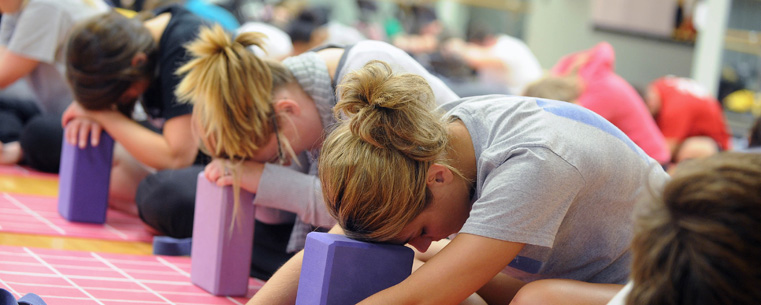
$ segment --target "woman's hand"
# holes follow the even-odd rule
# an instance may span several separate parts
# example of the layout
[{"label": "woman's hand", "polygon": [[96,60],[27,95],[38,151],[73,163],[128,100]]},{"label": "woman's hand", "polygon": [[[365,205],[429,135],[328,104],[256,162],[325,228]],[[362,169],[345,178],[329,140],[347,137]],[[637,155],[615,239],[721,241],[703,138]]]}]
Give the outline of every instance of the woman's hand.
[{"label": "woman's hand", "polygon": [[236,169],[231,161],[224,159],[215,159],[205,167],[204,174],[208,180],[215,183],[219,186],[233,185],[234,177],[233,172],[237,170],[239,171],[240,183],[240,187],[252,193],[256,193],[261,176],[264,169],[264,164],[259,162],[251,161],[243,161]]},{"label": "woman's hand", "polygon": [[87,111],[77,102],[73,101],[65,110],[62,116],[62,125],[65,129],[69,122],[77,118],[83,117],[87,117],[88,115]]},{"label": "woman's hand", "polygon": [[62,116],[62,125],[65,130],[65,138],[68,143],[72,145],[76,145],[81,148],[86,148],[88,136],[90,140],[90,145],[95,146],[99,144],[100,135],[103,129],[102,125],[96,120],[96,111],[90,111],[85,109],[75,101],[67,107]]},{"label": "woman's hand", "polygon": [[87,144],[88,135],[89,137],[91,146],[98,146],[101,132],[102,132],[102,126],[97,122],[86,117],[77,117],[70,120],[65,126],[65,139],[69,144],[78,146],[80,148],[85,148]]}]

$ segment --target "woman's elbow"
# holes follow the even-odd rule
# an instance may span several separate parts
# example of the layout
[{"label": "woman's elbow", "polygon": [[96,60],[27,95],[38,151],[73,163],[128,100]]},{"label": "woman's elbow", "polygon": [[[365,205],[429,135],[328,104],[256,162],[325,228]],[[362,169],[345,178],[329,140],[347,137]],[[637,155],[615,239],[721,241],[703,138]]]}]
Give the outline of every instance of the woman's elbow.
[{"label": "woman's elbow", "polygon": [[179,169],[187,167],[193,165],[196,159],[198,152],[196,151],[192,153],[178,154],[172,157],[169,161],[164,167],[158,170],[165,169]]}]

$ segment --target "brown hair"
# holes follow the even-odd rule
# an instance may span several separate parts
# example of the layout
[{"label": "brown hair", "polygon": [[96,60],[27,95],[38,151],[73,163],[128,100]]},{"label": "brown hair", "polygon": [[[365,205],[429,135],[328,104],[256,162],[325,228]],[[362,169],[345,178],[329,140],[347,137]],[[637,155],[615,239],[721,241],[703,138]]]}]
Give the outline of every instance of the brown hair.
[{"label": "brown hair", "polygon": [[192,103],[194,107],[194,113],[201,125],[204,135],[214,147],[211,156],[240,160],[250,158],[266,144],[274,130],[271,118],[275,115],[271,102],[273,88],[296,81],[288,69],[278,63],[260,59],[247,48],[252,45],[262,47],[264,34],[251,32],[242,33],[233,40],[218,24],[212,28],[202,28],[198,38],[186,46],[193,59],[178,69],[177,74],[184,75],[175,92],[179,100]]},{"label": "brown hair", "polygon": [[[429,166],[435,163],[447,165],[445,150],[449,142],[445,119],[434,111],[434,95],[426,81],[418,75],[408,74],[394,75],[389,65],[379,61],[371,61],[361,69],[347,75],[339,87],[340,100],[333,110],[341,123],[323,143],[319,164],[319,173],[326,205],[329,211],[349,237],[362,240],[385,241],[395,237],[403,227],[422,211],[431,198],[425,180]],[[449,167],[460,176],[459,171]]]},{"label": "brown hair", "polygon": [[544,98],[569,102],[574,102],[582,93],[580,81],[576,74],[565,76],[554,76],[550,75],[542,77],[538,80],[531,83],[527,86],[522,95],[532,97]]},{"label": "brown hair", "polygon": [[[110,11],[84,21],[73,28],[66,47],[66,55],[67,61],[66,76],[75,98],[84,108],[95,110],[109,109],[115,105],[123,94],[134,82],[144,79],[151,79],[154,75],[156,70],[158,45],[147,28],[137,19],[129,19],[114,11]],[[141,52],[147,54],[147,61],[133,67],[132,62],[134,56]]]},{"label": "brown hair", "polygon": [[642,210],[637,218],[635,235],[632,246],[633,254],[633,265],[632,269],[633,287],[626,304],[671,304],[675,305],[728,304],[757,304],[761,298],[761,221],[761,154],[746,154],[731,152],[724,152],[705,159],[686,161],[678,166],[671,181],[665,187],[661,200]]}]

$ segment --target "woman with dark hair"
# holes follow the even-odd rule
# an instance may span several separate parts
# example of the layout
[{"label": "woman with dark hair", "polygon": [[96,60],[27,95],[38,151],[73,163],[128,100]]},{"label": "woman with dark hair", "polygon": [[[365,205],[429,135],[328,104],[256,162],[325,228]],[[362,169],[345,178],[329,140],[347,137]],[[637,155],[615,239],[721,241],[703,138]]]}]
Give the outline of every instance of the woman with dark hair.
[{"label": "woman with dark hair", "polygon": [[[67,49],[67,68],[66,75],[76,99],[63,114],[62,124],[65,128],[65,141],[82,147],[86,146],[89,137],[91,145],[97,146],[101,130],[105,130],[117,143],[111,181],[110,204],[114,207],[136,214],[134,199],[137,185],[146,175],[155,170],[183,168],[199,162],[198,144],[191,132],[191,106],[177,101],[174,90],[180,79],[175,73],[176,69],[189,59],[183,45],[196,38],[200,26],[204,24],[201,18],[175,4],[156,10],[153,15],[143,21],[127,18],[117,13],[109,13],[95,17],[77,26],[72,33]],[[141,125],[131,117],[138,99],[147,114],[152,126]]]}]

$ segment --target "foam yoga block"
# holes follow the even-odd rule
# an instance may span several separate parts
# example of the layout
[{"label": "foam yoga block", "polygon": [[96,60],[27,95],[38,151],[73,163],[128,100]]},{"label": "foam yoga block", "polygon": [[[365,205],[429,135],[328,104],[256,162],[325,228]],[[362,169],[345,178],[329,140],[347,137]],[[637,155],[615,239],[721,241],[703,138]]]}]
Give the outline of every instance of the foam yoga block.
[{"label": "foam yoga block", "polygon": [[240,189],[240,204],[237,215],[233,216],[234,204],[234,194],[231,186],[221,187],[207,180],[201,171],[198,177],[198,183],[196,191],[195,208],[192,243],[191,248],[191,282],[214,295],[221,296],[244,296],[247,292],[252,249],[253,243],[255,208],[253,204],[253,194]]},{"label": "foam yoga block", "polygon": [[155,236],[152,243],[154,255],[177,256],[189,256],[191,253],[192,238],[174,238],[167,236]]},{"label": "foam yoga block", "polygon": [[414,256],[413,251],[405,246],[363,242],[354,240],[342,235],[314,232],[307,235],[303,261],[298,288],[296,305],[328,304],[332,305],[355,304],[373,294],[400,282],[410,275]]},{"label": "foam yoga block", "polygon": [[64,139],[62,147],[59,176],[58,210],[62,217],[70,221],[94,223],[104,223],[106,218],[106,212],[108,205],[109,186],[113,155],[114,140],[106,133],[102,132],[98,146],[88,146],[82,149],[75,145],[71,145]]}]

